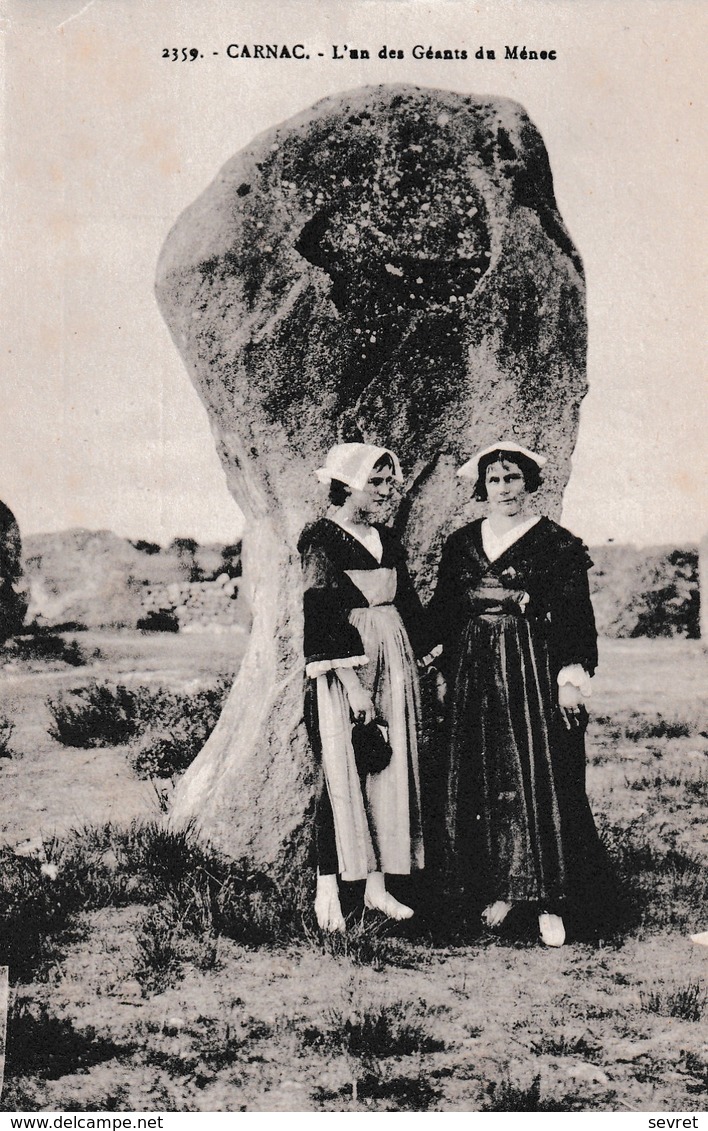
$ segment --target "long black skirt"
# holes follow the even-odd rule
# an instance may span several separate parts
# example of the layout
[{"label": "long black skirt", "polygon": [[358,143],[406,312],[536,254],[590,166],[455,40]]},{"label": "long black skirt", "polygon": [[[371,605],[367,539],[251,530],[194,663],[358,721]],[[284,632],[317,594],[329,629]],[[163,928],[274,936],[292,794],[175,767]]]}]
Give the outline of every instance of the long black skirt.
[{"label": "long black skirt", "polygon": [[542,624],[510,613],[485,613],[471,618],[464,630],[449,690],[449,717],[446,825],[450,868],[457,882],[471,899],[482,904],[497,900],[537,904],[540,910],[566,915],[572,906],[585,907],[584,918],[595,914],[588,904],[601,905],[607,894],[608,869],[585,792],[584,725],[567,730],[558,708],[556,679],[551,670]]}]

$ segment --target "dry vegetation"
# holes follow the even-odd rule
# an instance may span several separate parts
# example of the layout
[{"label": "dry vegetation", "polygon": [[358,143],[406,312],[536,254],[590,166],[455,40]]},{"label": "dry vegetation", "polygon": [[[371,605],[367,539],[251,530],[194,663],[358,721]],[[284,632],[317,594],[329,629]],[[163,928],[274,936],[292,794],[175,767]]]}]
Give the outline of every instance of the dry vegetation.
[{"label": "dry vegetation", "polygon": [[[544,951],[519,922],[498,938],[469,924],[428,921],[423,887],[405,893],[418,902],[417,918],[397,930],[353,910],[347,938],[322,939],[309,913],[309,877],[296,877],[286,887],[242,861],[227,861],[189,833],[166,832],[161,817],[177,765],[160,744],[177,733],[182,760],[203,739],[186,720],[198,715],[211,722],[237,661],[233,639],[128,634],[81,635],[7,661],[0,735],[1,809],[0,944],[12,983],[3,1110],[544,1111],[702,1110],[708,1085],[708,1061],[700,1023],[708,1017],[708,949],[690,943],[689,933],[705,929],[708,888],[704,818],[708,781],[708,719],[699,710],[707,663],[698,641],[606,641],[589,742],[589,790],[622,885],[624,925],[612,938]],[[69,721],[81,745],[65,745],[60,720]],[[160,774],[157,780],[141,780],[135,771]]]}]

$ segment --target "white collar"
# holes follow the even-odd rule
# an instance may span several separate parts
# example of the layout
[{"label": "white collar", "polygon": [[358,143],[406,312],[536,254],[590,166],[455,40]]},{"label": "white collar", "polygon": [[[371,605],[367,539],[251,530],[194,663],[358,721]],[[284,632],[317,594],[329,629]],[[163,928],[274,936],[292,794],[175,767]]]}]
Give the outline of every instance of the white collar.
[{"label": "white collar", "polygon": [[492,529],[488,519],[484,519],[481,525],[482,544],[486,555],[490,561],[495,561],[512,545],[540,520],[540,515],[533,515],[498,536]]}]

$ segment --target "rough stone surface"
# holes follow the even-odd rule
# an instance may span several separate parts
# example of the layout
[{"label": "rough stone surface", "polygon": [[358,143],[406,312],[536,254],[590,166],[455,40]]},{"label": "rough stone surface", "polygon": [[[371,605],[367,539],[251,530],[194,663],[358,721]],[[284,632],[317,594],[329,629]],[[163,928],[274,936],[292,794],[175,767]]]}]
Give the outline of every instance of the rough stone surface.
[{"label": "rough stone surface", "polygon": [[406,86],[381,86],[332,97],[255,139],[223,168],[207,191],[184,213],[167,239],[158,268],[157,299],[178,348],[207,409],[231,490],[247,518],[243,565],[255,616],[250,648],[220,724],[178,791],[175,817],[196,819],[229,852],[279,860],[297,840],[312,797],[313,775],[302,726],[301,590],[295,545],[300,528],[323,508],[322,489],[311,474],[333,442],[359,440],[392,446],[401,458],[410,490],[398,518],[424,591],[443,535],[473,515],[468,489],[455,480],[454,469],[471,451],[505,434],[550,455],[540,505],[557,517],[570,463],[585,380],[586,331],[582,264],[556,208],[549,162],[541,137],[521,107],[509,101]]},{"label": "rough stone surface", "polygon": [[0,502],[0,643],[4,643],[9,637],[19,632],[22,627],[28,604],[26,591],[23,579],[21,538],[18,524],[12,512],[4,503]]}]

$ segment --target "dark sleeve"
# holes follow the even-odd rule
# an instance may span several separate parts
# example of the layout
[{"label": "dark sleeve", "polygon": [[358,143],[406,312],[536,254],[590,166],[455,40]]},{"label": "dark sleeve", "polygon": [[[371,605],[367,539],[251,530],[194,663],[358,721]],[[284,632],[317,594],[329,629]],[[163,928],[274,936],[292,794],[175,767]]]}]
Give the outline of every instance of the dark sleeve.
[{"label": "dark sleeve", "polygon": [[365,654],[360,635],[347,619],[352,606],[347,599],[347,590],[351,584],[345,574],[338,570],[328,550],[325,540],[318,538],[316,532],[305,531],[299,543],[304,577],[304,651],[309,676],[339,666],[354,666],[365,662]]},{"label": "dark sleeve", "polygon": [[598,662],[597,635],[593,608],[590,597],[588,572],[593,564],[585,546],[577,538],[560,551],[554,565],[549,591],[550,637],[549,641],[551,654],[556,671],[572,664],[580,664],[591,676],[594,672]]}]

